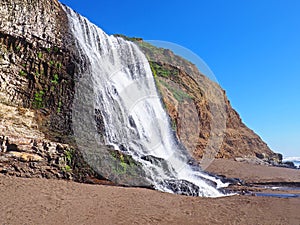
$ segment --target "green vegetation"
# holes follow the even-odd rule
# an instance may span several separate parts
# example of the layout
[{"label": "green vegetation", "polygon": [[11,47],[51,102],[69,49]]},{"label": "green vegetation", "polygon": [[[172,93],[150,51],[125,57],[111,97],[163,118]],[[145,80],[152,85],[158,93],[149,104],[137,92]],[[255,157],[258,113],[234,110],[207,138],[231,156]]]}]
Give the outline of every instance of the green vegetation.
[{"label": "green vegetation", "polygon": [[126,40],[135,42],[136,41],[142,41],[143,39],[142,38],[132,37],[128,37],[122,34],[115,34],[112,36],[119,37],[120,37]]},{"label": "green vegetation", "polygon": [[43,97],[45,93],[43,93],[45,92],[41,90],[41,91],[35,93],[33,104],[34,107],[37,108],[42,108],[43,106]]},{"label": "green vegetation", "polygon": [[111,154],[114,160],[113,167],[113,171],[118,174],[120,175],[128,173],[132,175],[136,174],[137,168],[138,170],[138,165],[133,159],[130,155],[127,155],[121,152],[117,151],[112,151]]},{"label": "green vegetation", "polygon": [[16,45],[16,51],[19,52],[21,48],[22,47],[18,45],[17,47]]},{"label": "green vegetation", "polygon": [[22,70],[20,70],[19,73],[20,76],[26,76],[26,72]]},{"label": "green vegetation", "polygon": [[73,161],[75,151],[73,151],[75,150],[71,148],[64,151],[64,153],[65,159],[68,165],[71,165]]},{"label": "green vegetation", "polygon": [[54,63],[54,61],[50,60],[49,63],[51,67]]},{"label": "green vegetation", "polygon": [[[156,71],[153,66],[152,64],[153,63],[149,63],[152,73],[155,79],[157,78],[157,74]],[[149,59],[147,60],[150,62]]]},{"label": "green vegetation", "polygon": [[40,76],[40,72],[39,74],[38,69],[36,69],[35,74],[34,72],[35,77],[39,77]]},{"label": "green vegetation", "polygon": [[175,120],[172,120],[172,129],[175,131],[177,131],[177,125]]},{"label": "green vegetation", "polygon": [[72,170],[70,166],[68,165],[64,165],[66,166],[62,169],[66,172],[71,172]]},{"label": "green vegetation", "polygon": [[59,51],[59,48],[55,46],[54,48],[53,46],[53,50],[55,53]]},{"label": "green vegetation", "polygon": [[60,113],[61,111],[62,102],[60,101],[59,100],[57,111],[57,113]]},{"label": "green vegetation", "polygon": [[66,164],[63,169],[65,172],[69,172],[73,170],[72,169],[74,162],[75,150],[71,148],[66,150],[65,149],[64,154],[65,162]]},{"label": "green vegetation", "polygon": [[174,97],[178,102],[182,102],[187,99],[191,99],[194,98],[182,90],[178,88],[174,87],[173,87],[166,82],[161,80],[160,79],[160,83],[166,87],[169,91],[171,91]]},{"label": "green vegetation", "polygon": [[46,48],[47,52],[50,53],[51,52],[51,48]]},{"label": "green vegetation", "polygon": [[63,64],[59,62],[57,63],[56,64],[57,69],[61,69],[62,65]]},{"label": "green vegetation", "polygon": [[145,54],[148,55],[151,53],[152,54],[158,54],[162,55],[164,53],[165,49],[156,47],[157,46],[154,46],[149,43],[142,41],[143,42],[138,42],[138,44],[142,49]]},{"label": "green vegetation", "polygon": [[159,76],[167,78],[172,74],[172,71],[169,70],[165,68],[159,64],[155,62],[151,62],[151,60],[149,63],[153,71],[152,71],[154,76]]},{"label": "green vegetation", "polygon": [[187,64],[194,65],[193,63],[180,56],[177,55],[169,49],[161,48],[162,47],[157,47],[149,43],[142,41],[137,41],[139,42],[135,42],[140,48],[145,55],[147,56],[148,60],[148,61],[161,62],[165,62],[169,64],[170,65],[178,65],[178,63],[181,65]]},{"label": "green vegetation", "polygon": [[55,84],[56,86],[58,84],[59,78],[58,74],[54,74],[53,79],[52,78],[51,83]]},{"label": "green vegetation", "polygon": [[38,57],[40,60],[43,56],[42,52],[38,52]]}]

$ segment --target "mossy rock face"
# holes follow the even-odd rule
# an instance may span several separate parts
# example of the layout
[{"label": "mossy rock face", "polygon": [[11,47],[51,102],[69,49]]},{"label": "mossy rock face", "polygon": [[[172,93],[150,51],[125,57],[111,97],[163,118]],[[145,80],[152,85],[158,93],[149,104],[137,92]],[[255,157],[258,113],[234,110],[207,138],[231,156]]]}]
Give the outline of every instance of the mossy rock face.
[{"label": "mossy rock face", "polygon": [[133,159],[133,157],[125,153],[118,150],[114,150],[112,146],[97,145],[91,146],[91,145],[84,148],[81,147],[81,152],[83,156],[84,161],[101,177],[114,183],[118,185],[127,186],[144,187],[149,188],[153,188],[152,183],[148,180],[142,164]]},{"label": "mossy rock face", "polygon": [[[137,186],[148,186],[148,182],[143,181],[146,175],[144,170],[143,169],[142,164],[133,159],[133,157],[118,150],[109,150],[109,152],[112,157],[112,163],[111,165],[113,173],[111,173],[110,180],[119,180],[122,184],[125,180],[125,186],[127,181],[131,183],[134,182],[135,179],[137,183],[141,183]],[[140,179],[143,178],[142,180]]]},{"label": "mossy rock face", "polygon": [[136,175],[136,169],[141,166],[141,164],[135,161],[132,157],[132,156],[125,154],[120,151],[116,150],[111,150],[110,152],[114,160],[114,162],[113,166],[116,173],[121,174],[129,173],[131,175]]}]

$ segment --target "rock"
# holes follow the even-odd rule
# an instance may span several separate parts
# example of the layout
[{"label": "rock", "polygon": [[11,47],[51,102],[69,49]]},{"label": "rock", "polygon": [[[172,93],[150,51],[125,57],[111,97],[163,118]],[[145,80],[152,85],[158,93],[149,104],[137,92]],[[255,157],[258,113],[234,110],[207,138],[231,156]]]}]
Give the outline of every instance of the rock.
[{"label": "rock", "polygon": [[1,168],[0,166],[0,173],[2,174],[6,174],[8,172],[7,168],[3,167]]},{"label": "rock", "polygon": [[289,161],[285,161],[285,162],[281,164],[281,166],[294,169],[298,169],[297,168],[294,163],[295,162]]},{"label": "rock", "polygon": [[282,162],[283,157],[282,154],[278,153],[274,153],[270,155],[269,158],[269,162],[273,164],[281,164]]},{"label": "rock", "polygon": [[19,149],[17,145],[15,144],[6,144],[7,148],[7,151],[18,151]]},{"label": "rock", "polygon": [[265,153],[255,153],[256,157],[260,159],[266,159],[267,158]]},{"label": "rock", "polygon": [[58,153],[64,153],[65,149],[63,145],[59,143],[56,145],[56,151],[58,151]]},{"label": "rock", "polygon": [[199,196],[199,192],[200,190],[198,186],[188,181],[184,180],[164,180],[164,182],[163,182],[166,187],[171,190],[176,194],[178,194],[190,196]]},{"label": "rock", "polygon": [[0,162],[9,162],[9,158],[8,158],[4,155],[5,156],[0,156]]},{"label": "rock", "polygon": [[36,162],[43,161],[43,158],[40,156],[36,154],[32,154],[24,152],[16,152],[12,151],[8,153],[10,154],[9,155],[15,158],[24,162]]},{"label": "rock", "polygon": [[246,157],[242,158],[237,158],[235,159],[236,161],[245,162],[252,164],[261,165],[271,165],[268,159],[265,159],[265,160],[254,157]]},{"label": "rock", "polygon": [[175,174],[175,172],[171,165],[165,160],[161,158],[156,157],[151,155],[147,155],[140,158],[147,161],[148,161],[152,164],[162,169],[163,169],[164,172],[170,176],[173,177],[173,174]]}]

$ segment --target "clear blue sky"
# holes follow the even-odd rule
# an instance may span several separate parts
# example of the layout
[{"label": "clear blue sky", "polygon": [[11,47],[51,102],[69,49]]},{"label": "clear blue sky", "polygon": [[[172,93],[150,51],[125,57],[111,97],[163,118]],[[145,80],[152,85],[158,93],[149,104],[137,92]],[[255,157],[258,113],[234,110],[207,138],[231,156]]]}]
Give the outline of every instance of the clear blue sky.
[{"label": "clear blue sky", "polygon": [[233,106],[240,114],[244,122],[262,137],[275,152],[280,152],[287,156],[300,156],[300,34],[300,0],[184,0],[176,0],[170,1],[154,0],[150,1],[134,0],[123,1],[61,0],[61,1],[89,19],[109,34],[120,33],[129,36],[141,37],[146,40],[159,40],[173,42],[189,49],[201,57],[209,66],[214,73],[221,86],[225,89]]}]

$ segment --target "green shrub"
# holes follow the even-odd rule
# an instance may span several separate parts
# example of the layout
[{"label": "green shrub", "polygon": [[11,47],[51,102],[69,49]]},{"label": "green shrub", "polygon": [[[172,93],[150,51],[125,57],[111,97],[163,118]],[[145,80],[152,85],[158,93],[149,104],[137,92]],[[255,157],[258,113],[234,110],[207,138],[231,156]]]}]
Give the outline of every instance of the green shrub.
[{"label": "green shrub", "polygon": [[64,153],[66,161],[68,165],[71,165],[74,159],[73,160],[74,156],[74,149],[71,149],[71,148],[67,150],[66,149]]}]

